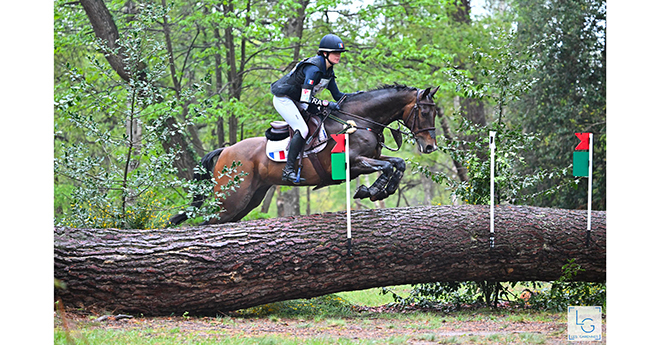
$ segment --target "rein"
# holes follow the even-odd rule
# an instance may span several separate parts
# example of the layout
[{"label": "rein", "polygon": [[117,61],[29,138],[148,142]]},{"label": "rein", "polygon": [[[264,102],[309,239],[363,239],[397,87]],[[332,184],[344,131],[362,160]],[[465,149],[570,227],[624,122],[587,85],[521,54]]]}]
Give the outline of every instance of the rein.
[{"label": "rein", "polygon": [[[415,105],[411,109],[406,119],[405,113],[402,118],[395,121],[401,123],[410,130],[410,133],[405,133],[406,134],[413,138],[418,134],[425,131],[433,131],[437,128],[433,127],[429,127],[413,131],[418,121],[420,111],[419,106],[422,105],[435,106],[435,103],[423,102],[420,100],[420,96],[423,90],[417,90]],[[387,128],[394,132],[404,133],[400,128],[394,128],[370,119],[344,111],[340,109],[338,112],[351,117],[370,123],[383,128],[383,130]],[[344,125],[349,125],[347,122],[331,114],[327,114],[329,118]],[[398,151],[400,147],[395,150],[385,146],[384,143],[380,144],[392,151]],[[345,100],[346,95],[339,100],[338,105],[339,105]],[[367,127],[355,127],[359,129],[365,129],[371,131],[371,129]],[[411,126],[408,126],[408,122],[411,118],[412,115],[412,121]]]}]

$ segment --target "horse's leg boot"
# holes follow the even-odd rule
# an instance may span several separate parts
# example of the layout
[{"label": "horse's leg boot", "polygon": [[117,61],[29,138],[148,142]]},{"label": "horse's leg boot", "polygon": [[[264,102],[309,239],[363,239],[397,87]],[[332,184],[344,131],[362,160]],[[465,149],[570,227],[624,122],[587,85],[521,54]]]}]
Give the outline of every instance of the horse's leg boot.
[{"label": "horse's leg boot", "polygon": [[364,185],[360,185],[362,186],[359,186],[353,197],[355,199],[363,199],[371,196],[371,195],[368,188]]},{"label": "horse's leg boot", "polygon": [[396,190],[403,176],[403,171],[397,170],[393,175],[386,187],[385,190],[387,192],[388,196],[393,194]]},{"label": "horse's leg boot", "polygon": [[378,177],[378,178],[369,188],[369,192],[372,197],[380,193],[381,192],[385,192],[385,187],[386,187],[389,180],[390,180],[391,176],[384,173]]},{"label": "horse's leg boot", "polygon": [[304,139],[297,129],[292,137],[290,142],[286,165],[283,170],[282,179],[284,181],[288,181],[297,184],[305,182],[305,179],[301,177],[298,181],[297,173],[294,168],[295,162],[303,148],[305,143]]}]

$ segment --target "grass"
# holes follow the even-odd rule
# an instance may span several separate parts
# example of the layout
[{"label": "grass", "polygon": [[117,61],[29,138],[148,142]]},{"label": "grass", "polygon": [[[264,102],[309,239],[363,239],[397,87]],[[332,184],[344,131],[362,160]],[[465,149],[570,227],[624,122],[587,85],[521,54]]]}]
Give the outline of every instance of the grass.
[{"label": "grass", "polygon": [[[258,337],[247,337],[240,335],[236,336],[220,337],[195,334],[183,334],[174,336],[170,334],[156,334],[148,332],[95,329],[68,336],[61,330],[55,330],[54,344],[119,345],[131,344],[150,345],[184,345],[188,344],[203,345],[222,345],[226,344],[237,345],[257,345],[276,344],[285,345],[308,344],[382,344],[382,341],[366,339],[358,339],[338,338],[323,336],[304,339],[277,335]],[[386,344],[405,344],[397,339],[387,340]]]},{"label": "grass", "polygon": [[[363,306],[372,307],[379,306],[394,302],[391,294],[382,294],[382,288],[374,288],[370,289],[346,292],[341,292],[336,294],[350,303]],[[401,296],[406,298],[409,294],[411,289],[410,285],[393,286],[391,289]]]},{"label": "grass", "polygon": [[331,294],[310,299],[303,299],[286,301],[267,304],[238,311],[237,314],[246,317],[294,317],[313,318],[324,317],[328,315],[349,317],[354,314],[353,308],[354,304],[347,301],[340,296],[335,294]]},{"label": "grass", "polygon": [[[499,344],[503,343],[522,344],[545,344],[549,337],[561,337],[565,332],[561,325],[567,321],[564,313],[539,312],[524,310],[513,311],[482,309],[463,310],[449,313],[415,311],[403,313],[376,313],[360,311],[355,306],[377,307],[393,302],[391,294],[383,295],[378,288],[351,292],[345,292],[309,299],[280,302],[242,310],[231,315],[212,318],[198,318],[194,316],[178,316],[179,323],[134,324],[130,327],[113,328],[107,323],[101,324],[87,320],[73,326],[69,332],[64,331],[62,320],[55,319],[54,344],[131,344],[140,345],[157,344],[161,345],[188,344],[202,345],[211,344],[404,344],[412,340],[446,344]],[[516,332],[517,326],[532,322],[548,322],[560,325],[556,332],[549,334]],[[487,323],[492,325],[487,334],[471,334],[465,323]],[[399,295],[408,294],[412,287],[406,285],[391,288]],[[373,334],[361,340],[363,330]],[[270,329],[271,334],[264,334],[263,328]]]}]

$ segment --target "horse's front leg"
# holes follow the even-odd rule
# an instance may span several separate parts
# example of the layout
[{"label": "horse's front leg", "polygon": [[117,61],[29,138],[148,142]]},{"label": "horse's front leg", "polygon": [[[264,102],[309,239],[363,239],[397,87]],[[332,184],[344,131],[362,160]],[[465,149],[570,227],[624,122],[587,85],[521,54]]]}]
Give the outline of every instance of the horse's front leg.
[{"label": "horse's front leg", "polygon": [[351,175],[354,176],[365,174],[369,174],[374,172],[381,171],[382,173],[374,183],[369,188],[363,185],[359,186],[354,196],[355,199],[369,198],[373,201],[381,200],[389,196],[387,189],[388,184],[395,172],[395,164],[388,160],[383,160],[365,157],[363,156],[358,156],[353,161],[351,165]]},{"label": "horse's front leg", "polygon": [[397,157],[381,156],[380,158],[384,160],[392,163],[395,169],[385,189],[387,196],[394,194],[397,189],[406,169],[406,165],[404,160]]}]

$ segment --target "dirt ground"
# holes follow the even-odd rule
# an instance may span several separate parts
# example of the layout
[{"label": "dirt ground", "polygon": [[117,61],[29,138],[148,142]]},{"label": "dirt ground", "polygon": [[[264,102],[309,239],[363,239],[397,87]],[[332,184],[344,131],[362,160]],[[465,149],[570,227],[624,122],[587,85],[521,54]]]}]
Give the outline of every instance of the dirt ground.
[{"label": "dirt ground", "polygon": [[[555,320],[541,321],[529,321],[529,318],[494,315],[466,317],[465,322],[449,317],[445,320],[442,316],[424,317],[418,314],[408,317],[399,315],[367,312],[358,317],[344,318],[288,318],[268,317],[252,318],[227,316],[223,317],[131,317],[113,316],[94,319],[87,316],[74,313],[66,313],[67,328],[74,329],[130,330],[160,333],[166,333],[173,329],[182,334],[189,334],[208,339],[220,339],[224,337],[253,337],[276,336],[294,339],[324,338],[368,339],[390,343],[392,339],[404,339],[399,343],[414,344],[436,344],[441,343],[480,344],[516,343],[523,344],[567,344],[566,325],[565,319],[558,315]],[[603,323],[603,340],[600,344],[605,344],[606,325]],[[61,327],[62,319],[56,315],[56,326]]]}]

